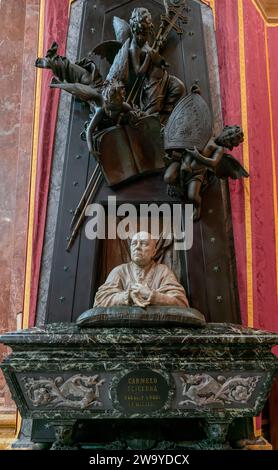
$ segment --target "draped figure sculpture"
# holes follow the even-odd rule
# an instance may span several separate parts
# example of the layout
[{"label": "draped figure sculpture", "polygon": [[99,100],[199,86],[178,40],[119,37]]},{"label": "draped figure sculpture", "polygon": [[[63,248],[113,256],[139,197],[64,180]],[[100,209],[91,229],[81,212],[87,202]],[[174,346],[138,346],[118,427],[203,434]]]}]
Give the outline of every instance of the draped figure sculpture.
[{"label": "draped figure sculpture", "polygon": [[156,248],[156,240],[152,239],[150,234],[146,232],[139,232],[132,237],[130,248],[131,262],[118,266],[111,271],[104,284],[99,288],[95,297],[94,307],[108,307],[124,305],[132,305],[144,308],[150,305],[170,306],[189,307],[188,302],[184,288],[181,285],[177,280],[174,274],[166,265],[157,263],[154,260]]}]

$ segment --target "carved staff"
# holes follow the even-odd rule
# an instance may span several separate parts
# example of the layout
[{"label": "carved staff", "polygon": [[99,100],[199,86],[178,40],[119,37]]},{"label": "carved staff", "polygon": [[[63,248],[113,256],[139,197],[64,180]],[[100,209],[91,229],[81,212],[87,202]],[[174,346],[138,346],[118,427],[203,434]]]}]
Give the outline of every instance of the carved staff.
[{"label": "carved staff", "polygon": [[74,216],[73,217],[70,225],[71,229],[73,228],[78,220],[85,203],[86,203],[88,197],[91,192],[92,187],[93,187],[95,182],[98,177],[98,175],[100,172],[99,164],[97,163],[92,175],[86,188],[81,198],[79,203],[74,212]]},{"label": "carved staff", "polygon": [[[102,180],[102,174],[99,165],[95,168],[95,173],[96,177],[93,185],[91,188],[86,201],[85,203],[85,196],[83,200],[85,204],[71,233],[66,250],[66,251],[70,251],[77,236],[81,228],[82,228],[83,222],[85,218],[87,208],[90,203],[95,195],[99,185]],[[87,187],[85,191],[84,196],[87,191]]]},{"label": "carved staff", "polygon": [[[73,218],[70,226],[72,230],[67,248],[69,252],[84,222],[86,209],[93,198],[97,190],[99,185],[102,180],[102,174],[99,163],[97,163],[92,175],[76,209],[75,209]],[[125,114],[121,113],[116,124],[119,126],[124,115]]]},{"label": "carved staff", "polygon": [[[164,0],[166,15],[161,15],[161,22],[160,27],[153,44],[152,48],[154,52],[158,52],[161,45],[167,40],[168,36],[173,29],[179,34],[183,33],[182,29],[176,24],[179,20],[186,24],[188,18],[183,15],[183,11],[187,8],[187,0],[182,0],[178,7],[174,4],[180,2],[171,2],[170,7],[166,0]],[[145,76],[141,77],[137,77],[128,98],[127,102],[133,105],[143,84]]]}]

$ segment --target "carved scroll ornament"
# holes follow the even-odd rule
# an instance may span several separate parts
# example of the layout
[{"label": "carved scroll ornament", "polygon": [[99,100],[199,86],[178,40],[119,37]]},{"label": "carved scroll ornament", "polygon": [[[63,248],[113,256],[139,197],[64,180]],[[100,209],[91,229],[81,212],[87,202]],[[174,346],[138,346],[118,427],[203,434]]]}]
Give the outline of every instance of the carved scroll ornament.
[{"label": "carved scroll ornament", "polygon": [[185,374],[180,377],[183,386],[182,395],[185,398],[178,404],[181,406],[192,404],[199,406],[218,404],[226,405],[231,404],[246,404],[250,399],[260,378],[259,376],[245,377],[240,375],[229,377],[220,376],[216,377],[215,377],[205,373],[195,375]]},{"label": "carved scroll ornament", "polygon": [[33,406],[37,407],[48,406],[50,405],[55,408],[68,407],[76,409],[85,409],[94,406],[99,407],[103,405],[99,398],[100,398],[100,388],[106,380],[99,378],[98,374],[91,377],[78,374],[71,377],[65,380],[63,377],[41,377],[37,378],[31,377],[24,378],[23,381],[27,395]]}]

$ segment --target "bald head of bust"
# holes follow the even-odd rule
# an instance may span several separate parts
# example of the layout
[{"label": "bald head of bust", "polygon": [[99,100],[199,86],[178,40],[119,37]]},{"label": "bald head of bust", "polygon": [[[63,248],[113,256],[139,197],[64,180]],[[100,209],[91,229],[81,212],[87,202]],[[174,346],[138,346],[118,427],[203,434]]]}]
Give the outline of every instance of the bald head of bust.
[{"label": "bald head of bust", "polygon": [[138,232],[132,237],[130,247],[131,260],[136,264],[141,267],[145,267],[149,265],[152,261],[155,255],[156,251],[156,240],[152,238],[150,233],[146,232]]}]

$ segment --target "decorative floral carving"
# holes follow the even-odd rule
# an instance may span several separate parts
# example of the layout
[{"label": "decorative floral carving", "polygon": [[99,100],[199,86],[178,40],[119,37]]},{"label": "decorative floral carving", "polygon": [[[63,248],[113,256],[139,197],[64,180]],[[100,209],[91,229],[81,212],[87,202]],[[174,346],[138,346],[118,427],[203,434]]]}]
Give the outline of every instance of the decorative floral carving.
[{"label": "decorative floral carving", "polygon": [[246,404],[252,395],[260,378],[259,376],[245,377],[240,375],[229,377],[220,376],[216,377],[203,373],[205,374],[195,374],[197,375],[183,374],[180,378],[183,386],[182,395],[185,399],[179,402],[179,406],[182,406],[192,404],[200,406],[215,404]]},{"label": "decorative floral carving", "polygon": [[100,394],[99,388],[105,383],[105,379],[99,379],[98,374],[91,377],[78,374],[65,380],[63,377],[41,377],[37,378],[31,377],[25,377],[23,381],[27,395],[30,400],[35,407],[50,405],[55,408],[60,407],[68,407],[78,409],[85,409],[91,406],[101,406],[104,404],[99,400]]}]

